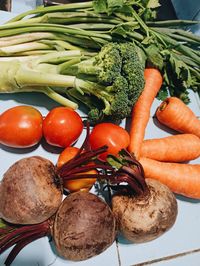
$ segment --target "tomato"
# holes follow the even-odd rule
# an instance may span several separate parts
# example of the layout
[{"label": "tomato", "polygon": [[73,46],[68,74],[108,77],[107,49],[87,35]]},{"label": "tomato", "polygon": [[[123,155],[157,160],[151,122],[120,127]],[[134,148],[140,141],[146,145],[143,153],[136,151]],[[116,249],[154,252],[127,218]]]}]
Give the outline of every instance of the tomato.
[{"label": "tomato", "polygon": [[46,140],[50,145],[52,145],[60,147],[67,147],[74,143],[79,137],[81,135],[83,128],[83,123],[81,118],[77,112],[72,109],[65,107],[56,107],[49,112],[43,122],[43,133]]},{"label": "tomato", "polygon": [[127,131],[121,127],[112,123],[102,123],[95,126],[92,131],[89,138],[89,141],[92,149],[96,149],[104,145],[108,145],[108,149],[107,152],[103,153],[104,154],[99,155],[99,159],[105,161],[108,154],[117,155],[120,150],[124,148],[124,149],[128,147],[130,140],[130,139],[129,135]]},{"label": "tomato", "polygon": [[0,115],[0,143],[6,145],[10,147],[19,148],[24,148],[33,146],[39,142],[42,136],[42,128],[43,118],[40,112],[33,107],[20,105],[22,106],[17,106],[9,109],[4,112]]},{"label": "tomato", "polygon": [[[71,192],[80,191],[78,190],[85,191],[89,191],[93,185],[96,181],[96,178],[83,178],[81,179],[77,179],[64,181],[63,183],[63,187]],[[57,165],[59,169],[62,165],[70,160],[75,157],[76,154],[78,153],[79,149],[75,147],[67,147],[61,153],[58,158]],[[97,174],[96,170],[89,170],[91,171],[83,172],[86,174]]]}]

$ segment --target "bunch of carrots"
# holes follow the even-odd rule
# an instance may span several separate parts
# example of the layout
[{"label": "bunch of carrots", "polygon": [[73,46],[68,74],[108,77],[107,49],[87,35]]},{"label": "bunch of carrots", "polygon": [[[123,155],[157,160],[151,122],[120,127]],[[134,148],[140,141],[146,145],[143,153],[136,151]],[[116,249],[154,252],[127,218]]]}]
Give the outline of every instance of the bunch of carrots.
[{"label": "bunch of carrots", "polygon": [[163,83],[163,79],[160,71],[154,68],[146,68],[144,73],[145,79],[145,86],[143,91],[132,111],[130,130],[130,144],[128,148],[129,152],[133,153],[143,166],[146,178],[156,179],[168,186],[173,192],[188,197],[196,199],[200,199],[200,164],[190,164],[186,162],[200,157],[200,121],[188,106],[184,104],[181,100],[175,97],[170,97],[163,101],[156,111],[156,117],[160,123],[168,127],[177,131],[176,135],[155,139],[144,140],[146,127],[150,117],[150,109],[155,98]]}]

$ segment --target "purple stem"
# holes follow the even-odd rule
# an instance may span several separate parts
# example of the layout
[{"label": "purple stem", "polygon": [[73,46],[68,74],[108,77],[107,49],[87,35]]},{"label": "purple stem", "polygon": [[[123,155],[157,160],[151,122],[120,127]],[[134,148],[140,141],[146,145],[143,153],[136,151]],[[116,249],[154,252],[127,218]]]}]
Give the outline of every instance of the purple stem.
[{"label": "purple stem", "polygon": [[32,236],[38,235],[38,234],[43,232],[43,233],[47,234],[47,231],[45,230],[38,229],[33,231],[29,231],[25,233],[24,233],[13,238],[8,242],[3,245],[0,249],[0,254],[1,254],[6,250],[11,247],[15,244],[17,245],[17,244],[23,240],[24,240]]},{"label": "purple stem", "polygon": [[44,234],[44,232],[40,232],[34,235],[29,235],[31,236],[18,242],[9,254],[5,262],[5,266],[10,266],[11,264],[19,253],[25,246],[34,241],[37,239],[38,239],[46,235],[46,231]]},{"label": "purple stem", "polygon": [[63,180],[70,179],[71,175],[77,174],[85,172],[92,170],[96,170],[98,173],[95,175],[98,176],[100,175],[98,168],[102,169],[107,170],[113,171],[113,168],[111,166],[102,164],[96,164],[94,165],[87,165],[79,167],[77,167],[69,171],[66,171],[66,174],[64,170],[62,174],[61,173],[61,177]]},{"label": "purple stem", "polygon": [[27,233],[28,232],[33,232],[39,230],[43,231],[48,229],[49,228],[49,224],[47,221],[41,224],[31,225],[26,225],[13,230],[10,232],[9,232],[4,236],[0,239],[0,254],[2,253],[1,250],[4,246],[6,244],[10,241],[18,236],[20,236]]},{"label": "purple stem", "polygon": [[117,184],[123,182],[124,182],[128,183],[133,190],[137,195],[141,195],[143,192],[143,190],[139,187],[137,182],[132,178],[129,175],[122,173],[121,174],[113,176],[109,176],[109,181],[110,179],[111,184]]},{"label": "purple stem", "polygon": [[146,192],[144,191],[148,190],[148,188],[143,175],[141,173],[138,168],[136,169],[126,166],[122,166],[122,167],[123,168],[119,169],[119,172],[124,173],[126,173],[132,177],[129,178],[134,179],[135,179],[137,183],[138,183],[140,187],[141,185],[142,191]]},{"label": "purple stem", "polygon": [[85,164],[90,162],[93,158],[102,153],[106,151],[107,150],[107,146],[102,146],[102,147],[95,150],[90,151],[86,152],[85,152],[81,154],[75,158],[73,158],[62,166],[59,170],[58,168],[58,174],[62,176],[62,172],[65,171],[69,171],[74,168],[78,166],[79,165]]}]

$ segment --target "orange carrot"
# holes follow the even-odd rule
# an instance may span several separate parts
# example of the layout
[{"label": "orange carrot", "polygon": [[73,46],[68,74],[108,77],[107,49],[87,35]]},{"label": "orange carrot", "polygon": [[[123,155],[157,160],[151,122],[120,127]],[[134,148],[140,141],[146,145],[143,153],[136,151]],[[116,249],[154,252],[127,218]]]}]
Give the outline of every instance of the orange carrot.
[{"label": "orange carrot", "polygon": [[161,74],[160,71],[154,68],[146,68],[144,72],[145,84],[144,89],[138,100],[134,106],[132,112],[130,130],[130,143],[128,149],[130,153],[134,153],[135,157],[139,159],[141,145],[145,135],[145,131],[150,115],[150,111],[153,101],[155,98],[162,85],[163,79]]},{"label": "orange carrot", "polygon": [[169,97],[169,98],[162,102],[160,106],[158,108],[156,112],[156,116],[160,123],[161,123],[179,132],[186,133],[190,133],[196,135],[200,138],[200,121],[193,112],[187,105],[183,103],[183,101],[178,98],[174,97]]},{"label": "orange carrot", "polygon": [[160,161],[173,162],[182,162],[197,159],[200,155],[200,139],[196,136],[192,134],[177,134],[179,135],[175,135],[162,138],[144,140],[142,144],[141,151],[141,156],[149,158]]},{"label": "orange carrot", "polygon": [[189,164],[173,163],[161,162],[151,159],[141,157],[140,162],[144,168],[145,178],[155,179],[166,185],[175,193],[183,195],[192,198],[196,199],[200,199],[200,164],[192,164],[194,165]]}]

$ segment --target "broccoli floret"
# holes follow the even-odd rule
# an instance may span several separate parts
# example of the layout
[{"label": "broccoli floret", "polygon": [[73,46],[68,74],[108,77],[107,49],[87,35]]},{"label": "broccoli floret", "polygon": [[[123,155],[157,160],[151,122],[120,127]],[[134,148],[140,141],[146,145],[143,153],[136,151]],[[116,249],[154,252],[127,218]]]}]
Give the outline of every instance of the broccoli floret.
[{"label": "broccoli floret", "polygon": [[[96,80],[101,84],[106,85],[112,84],[112,83],[119,74],[120,76],[122,64],[122,60],[118,47],[119,46],[114,43],[109,43],[105,45],[104,45],[99,53],[91,59],[85,60],[79,64],[78,65],[78,74],[95,75]],[[91,80],[91,77],[88,78]]]},{"label": "broccoli floret", "polygon": [[129,94],[130,104],[133,106],[137,100],[141,93],[144,87],[145,82],[144,81],[144,68],[142,63],[141,63],[134,44],[128,43],[124,43],[120,45],[121,56],[123,59],[122,70],[122,74],[126,79],[128,83],[128,89],[127,93]]},{"label": "broccoli floret", "polygon": [[[144,86],[144,69],[142,64],[139,59],[134,45],[130,43],[124,43],[120,44],[116,43],[109,43],[102,48],[98,55],[88,60],[83,61],[78,65],[79,73],[84,74],[84,78],[77,75],[74,87],[78,91],[74,97],[86,105],[89,109],[88,115],[91,120],[98,122],[103,119],[111,119],[114,121],[119,121],[131,114],[130,113],[132,108],[142,91]],[[87,78],[88,75],[95,77],[94,81],[90,81],[91,79]]]}]

